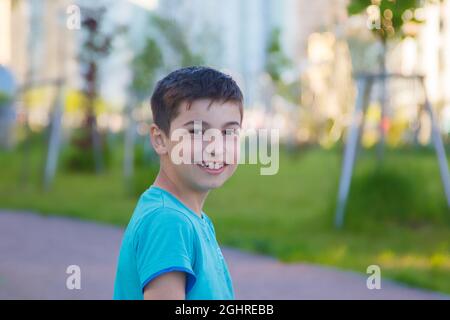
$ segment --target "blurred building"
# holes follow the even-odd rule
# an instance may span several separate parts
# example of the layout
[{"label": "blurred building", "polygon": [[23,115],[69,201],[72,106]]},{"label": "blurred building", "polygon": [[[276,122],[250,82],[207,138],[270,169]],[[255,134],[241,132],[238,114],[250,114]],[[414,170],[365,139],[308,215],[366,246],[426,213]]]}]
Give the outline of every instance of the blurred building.
[{"label": "blurred building", "polygon": [[68,15],[66,11],[71,2],[66,0],[56,1],[22,0],[1,0],[0,20],[2,25],[0,38],[2,42],[0,54],[0,63],[12,69],[20,83],[23,84],[27,81],[38,81],[70,76],[76,71],[76,44],[74,40],[74,32],[65,26]]},{"label": "blurred building", "polygon": [[[56,81],[64,80],[67,86],[72,86],[76,79],[72,76],[77,71],[76,54],[76,44],[74,40],[73,32],[66,27],[67,9],[70,1],[8,0],[1,0],[0,5],[0,63],[12,71],[18,85],[18,90],[14,105],[15,115],[11,119],[22,123],[26,121],[32,130],[48,125],[51,111],[54,106],[57,90]],[[12,141],[16,140],[12,137]]]},{"label": "blurred building", "polygon": [[11,1],[1,1],[0,4],[0,64],[5,65],[10,65],[12,52],[11,47]]},{"label": "blurred building", "polygon": [[[266,65],[267,61],[267,46],[273,30],[279,29],[282,50],[293,63],[283,76],[286,81],[303,80],[307,76],[312,83],[307,86],[321,88],[321,94],[332,96],[322,100],[329,110],[323,110],[327,116],[333,116],[343,111],[336,108],[336,101],[346,104],[339,96],[341,90],[328,90],[325,63],[338,75],[359,67],[352,58],[353,66],[345,61],[349,56],[346,50],[349,25],[354,24],[354,19],[347,16],[346,7],[348,0],[228,0],[116,0],[110,17],[111,23],[117,21],[130,27],[131,43],[123,52],[117,48],[105,64],[109,76],[102,81],[102,94],[122,105],[126,98],[126,90],[130,76],[129,58],[145,33],[147,12],[152,12],[177,22],[182,28],[193,51],[202,55],[206,63],[234,74],[244,91],[248,108],[262,109],[272,102],[270,98],[277,93],[267,89]],[[79,77],[77,31],[65,27],[68,15],[67,8],[73,3],[92,3],[88,1],[48,0],[0,0],[0,63],[12,69],[21,84],[28,81],[64,77],[71,88],[76,88]],[[450,82],[450,0],[428,3],[422,13],[426,19],[416,39],[407,38],[392,48],[388,61],[391,70],[396,72],[425,74],[431,100],[441,106],[446,128],[450,131],[450,93],[447,87]],[[359,34],[370,33],[360,17]],[[375,64],[369,59],[364,57],[366,65]],[[339,80],[332,78],[332,82],[339,84]]]}]

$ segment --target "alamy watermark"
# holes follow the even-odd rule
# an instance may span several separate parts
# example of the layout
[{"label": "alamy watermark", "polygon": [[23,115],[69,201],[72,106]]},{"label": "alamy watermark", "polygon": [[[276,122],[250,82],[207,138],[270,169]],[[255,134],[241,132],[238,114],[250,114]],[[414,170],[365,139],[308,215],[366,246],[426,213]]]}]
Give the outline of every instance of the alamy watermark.
[{"label": "alamy watermark", "polygon": [[66,21],[66,27],[70,30],[80,30],[81,28],[81,12],[80,7],[74,4],[67,6],[66,11],[67,18]]},{"label": "alamy watermark", "polygon": [[368,17],[366,23],[368,29],[371,30],[377,30],[381,29],[381,16],[380,7],[376,5],[371,5],[366,9]]},{"label": "alamy watermark", "polygon": [[66,280],[66,288],[69,290],[81,290],[81,268],[77,265],[69,265],[66,270],[66,274],[70,274],[69,275]]},{"label": "alamy watermark", "polygon": [[377,289],[377,290],[381,289],[381,268],[377,265],[371,265],[367,267],[366,273],[371,275],[367,278],[366,285],[369,290]]},{"label": "alamy watermark", "polygon": [[[171,141],[176,143],[171,152],[170,157],[173,163],[178,165],[183,164],[202,164],[213,169],[214,165],[231,164],[261,164],[260,175],[275,175],[279,169],[279,129],[226,129],[225,132],[214,128],[210,128],[203,130],[202,121],[194,121],[194,125],[193,130],[188,130],[184,128],[177,128],[172,132],[170,137]],[[244,152],[241,152],[241,139],[246,142]]]}]

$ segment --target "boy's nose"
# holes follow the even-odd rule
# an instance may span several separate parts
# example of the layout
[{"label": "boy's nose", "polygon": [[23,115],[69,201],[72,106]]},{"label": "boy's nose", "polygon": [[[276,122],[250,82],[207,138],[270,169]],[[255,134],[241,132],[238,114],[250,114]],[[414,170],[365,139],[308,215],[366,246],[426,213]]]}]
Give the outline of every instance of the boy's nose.
[{"label": "boy's nose", "polygon": [[208,159],[209,161],[224,162],[224,154],[225,152],[223,144],[221,148],[216,147],[211,150],[204,149],[204,159]]}]

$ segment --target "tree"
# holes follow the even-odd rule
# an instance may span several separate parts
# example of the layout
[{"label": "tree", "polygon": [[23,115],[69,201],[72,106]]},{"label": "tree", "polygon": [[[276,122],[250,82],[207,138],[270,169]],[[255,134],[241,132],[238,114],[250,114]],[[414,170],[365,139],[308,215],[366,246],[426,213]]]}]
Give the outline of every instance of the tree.
[{"label": "tree", "polygon": [[385,43],[389,40],[408,35],[408,32],[405,26],[411,23],[420,23],[423,21],[414,14],[416,9],[421,8],[423,5],[424,1],[418,0],[351,0],[348,5],[347,10],[350,15],[358,15],[366,12],[368,16],[367,25],[381,41]]},{"label": "tree", "polygon": [[[382,48],[379,60],[379,68],[381,74],[387,74],[386,58],[388,50],[388,42],[400,39],[406,36],[415,36],[414,32],[411,33],[412,28],[407,27],[422,22],[415,13],[417,9],[423,7],[424,1],[418,0],[351,0],[348,5],[347,10],[350,15],[358,15],[364,13],[368,14],[367,26],[374,34],[380,42]],[[381,111],[380,134],[380,140],[378,152],[378,159],[382,158],[383,147],[387,128],[385,127],[386,119],[386,113],[388,97],[386,79],[383,77],[381,81],[382,90],[381,91]]]},{"label": "tree", "polygon": [[280,38],[280,28],[275,28],[271,31],[266,48],[266,57],[265,70],[269,76],[274,88],[279,94],[292,103],[298,103],[299,95],[299,88],[300,86],[299,81],[294,81],[290,83],[286,83],[283,78],[283,73],[293,69],[293,63],[286,55],[283,51]]},{"label": "tree", "polygon": [[271,77],[274,82],[280,81],[283,72],[286,68],[291,67],[291,63],[289,59],[285,55],[282,49],[280,38],[280,28],[274,28],[271,32],[266,50],[267,59],[266,60],[266,70]]},{"label": "tree", "polygon": [[[125,134],[124,163],[124,173],[125,179],[129,182],[134,173],[135,154],[135,122],[132,116],[132,110],[150,96],[151,90],[155,83],[157,75],[184,66],[188,66],[201,64],[203,60],[202,56],[194,53],[191,48],[187,39],[185,32],[177,22],[168,18],[154,14],[150,14],[148,22],[149,26],[148,29],[154,32],[147,35],[143,48],[137,52],[131,62],[132,78],[129,89],[130,97],[126,107],[125,113],[128,121],[128,125]],[[140,159],[145,161],[145,154],[142,154]]]},{"label": "tree", "polygon": [[109,55],[114,37],[120,34],[124,30],[119,27],[107,32],[102,29],[105,15],[107,11],[107,7],[103,5],[93,7],[85,7],[81,8],[82,13],[82,39],[81,50],[79,54],[79,59],[82,72],[81,73],[83,85],[82,90],[85,100],[85,104],[84,108],[85,116],[83,127],[77,132],[72,140],[73,148],[72,153],[69,158],[69,166],[74,169],[81,169],[94,170],[98,173],[104,169],[104,163],[103,148],[100,134],[97,127],[96,114],[95,106],[98,96],[100,62]]},{"label": "tree", "polygon": [[11,130],[14,118],[13,103],[16,87],[14,78],[10,71],[0,65],[0,148],[6,148],[11,147]]},{"label": "tree", "polygon": [[128,121],[128,125],[125,134],[124,163],[124,177],[128,180],[132,177],[134,169],[134,156],[135,134],[135,122],[132,116],[132,112],[135,106],[139,104],[150,95],[151,89],[155,82],[157,70],[162,66],[162,53],[156,41],[151,37],[147,37],[144,47],[133,59],[131,64],[132,70],[132,81],[129,89],[130,93],[130,97],[125,110],[126,116]]},{"label": "tree", "polygon": [[202,56],[194,53],[188,42],[187,38],[186,33],[180,25],[175,21],[171,19],[156,15],[151,16],[151,23],[153,24],[160,34],[162,39],[164,39],[167,43],[168,47],[177,58],[175,62],[176,65],[173,67],[182,67],[202,64],[204,60]]}]

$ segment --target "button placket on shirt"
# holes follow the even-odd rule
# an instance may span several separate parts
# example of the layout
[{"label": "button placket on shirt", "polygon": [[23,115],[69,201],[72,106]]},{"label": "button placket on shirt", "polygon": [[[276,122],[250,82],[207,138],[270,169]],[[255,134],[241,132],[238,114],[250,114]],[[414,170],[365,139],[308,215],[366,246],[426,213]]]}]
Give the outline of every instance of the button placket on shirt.
[{"label": "button placket on shirt", "polygon": [[208,242],[211,242],[210,236],[208,230],[207,231],[208,227],[207,222],[204,220],[202,220],[202,230],[204,234],[205,235]]},{"label": "button placket on shirt", "polygon": [[224,261],[223,255],[219,254],[219,250],[220,250],[219,246],[211,238],[211,232],[210,227],[206,220],[202,220],[202,228],[207,240],[211,245],[214,249],[213,250],[213,255],[216,262],[216,269],[221,272],[224,272],[224,268],[223,265]]}]

